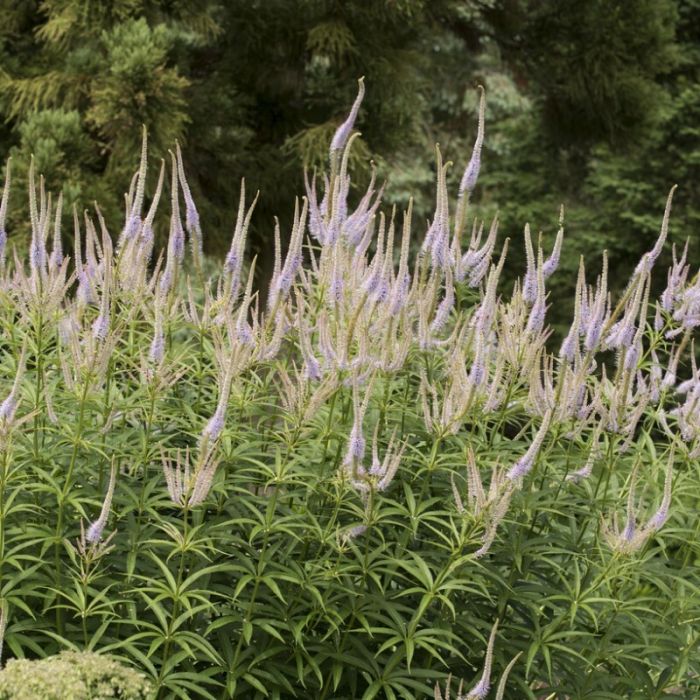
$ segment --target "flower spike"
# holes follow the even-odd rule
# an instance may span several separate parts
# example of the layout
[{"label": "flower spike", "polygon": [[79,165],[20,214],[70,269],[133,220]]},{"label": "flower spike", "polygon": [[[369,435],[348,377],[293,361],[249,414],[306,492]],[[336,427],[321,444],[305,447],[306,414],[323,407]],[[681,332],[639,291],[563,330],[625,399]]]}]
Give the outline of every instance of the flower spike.
[{"label": "flower spike", "polygon": [[347,118],[337,129],[332,139],[330,147],[330,152],[331,158],[336,153],[342,150],[345,146],[353,129],[359,110],[365,94],[364,77],[361,77],[358,81],[358,93]]}]

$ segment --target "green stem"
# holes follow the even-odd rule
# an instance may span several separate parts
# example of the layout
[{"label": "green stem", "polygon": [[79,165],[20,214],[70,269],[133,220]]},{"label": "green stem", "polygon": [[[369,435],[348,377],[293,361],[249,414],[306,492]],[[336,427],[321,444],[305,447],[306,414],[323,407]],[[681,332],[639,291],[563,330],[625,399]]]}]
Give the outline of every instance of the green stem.
[{"label": "green stem", "polygon": [[162,682],[165,680],[165,670],[169,659],[172,646],[172,638],[174,631],[174,625],[180,613],[180,590],[185,570],[185,566],[189,529],[188,524],[189,506],[186,500],[183,510],[183,536],[176,580],[176,588],[172,611],[168,624],[166,642],[157,683],[158,693],[157,698],[160,699],[163,695],[165,687]]},{"label": "green stem", "polygon": [[43,389],[43,368],[44,364],[43,341],[43,316],[40,305],[36,334],[37,351],[36,358],[36,392],[34,409],[35,413],[33,421],[33,439],[34,459],[36,464],[40,464],[40,449],[39,438],[41,426],[41,397]]},{"label": "green stem", "polygon": [[[65,503],[69,491],[83,433],[86,403],[90,376],[84,378],[83,390],[80,402],[77,427],[74,439],[72,452],[63,487],[58,498],[58,509],[54,548],[54,560],[56,588],[59,592],[62,587],[62,569],[60,561],[60,554],[64,523]],[[63,616],[61,607],[56,607],[56,621],[59,634],[63,634]]]},{"label": "green stem", "polygon": [[[367,575],[369,564],[369,557],[371,541],[369,529],[364,533],[365,541],[362,569],[362,582],[361,589],[355,600],[352,613],[346,625],[338,647],[337,655],[341,658],[349,636],[357,616],[357,608],[362,602],[366,595],[366,589]],[[373,522],[374,500],[374,490],[369,493],[369,499],[367,507],[367,522],[369,526]],[[331,689],[331,678],[329,677],[323,686],[320,700],[325,700]]]},{"label": "green stem", "polygon": [[[267,511],[266,526],[259,556],[255,580],[253,589],[245,615],[242,621],[243,625],[247,623],[252,626],[252,620],[257,596],[265,567],[265,558],[269,542],[269,538],[277,507],[277,499],[278,489],[276,484],[272,494],[272,501]],[[238,673],[238,662],[243,648],[244,638],[243,628],[242,627],[234,654],[228,675],[230,684],[231,678],[237,683]],[[233,693],[229,697],[234,698]]]},{"label": "green stem", "polygon": [[2,456],[0,478],[0,590],[2,590],[3,573],[5,550],[5,539],[6,535],[5,518],[5,494],[8,475],[8,445],[2,452]]}]

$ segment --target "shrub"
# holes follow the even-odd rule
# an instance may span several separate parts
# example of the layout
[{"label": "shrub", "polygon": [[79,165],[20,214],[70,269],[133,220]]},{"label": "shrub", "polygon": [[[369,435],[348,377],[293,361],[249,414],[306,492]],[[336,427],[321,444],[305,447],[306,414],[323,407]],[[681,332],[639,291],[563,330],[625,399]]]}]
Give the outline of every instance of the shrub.
[{"label": "shrub", "polygon": [[[700,453],[700,381],[691,337],[700,320],[700,283],[678,253],[659,301],[651,289],[655,262],[666,242],[671,196],[656,246],[643,257],[619,301],[608,296],[608,262],[592,284],[581,262],[572,327],[556,347],[547,324],[547,279],[557,268],[564,227],[548,257],[525,228],[527,270],[507,294],[501,278],[508,241],[496,257],[497,221],[485,235],[479,222],[465,235],[470,193],[478,177],[483,121],[451,215],[445,165],[437,152],[437,207],[417,256],[411,256],[412,214],[380,211],[381,193],[373,183],[354,209],[349,208],[348,159],[362,94],[333,138],[328,179],[308,182],[284,255],[278,229],[273,278],[265,302],[252,286],[255,264],[244,266],[245,235],[253,205],[243,190],[230,251],[220,272],[206,280],[199,221],[178,150],[170,164],[170,236],[167,250],[153,257],[153,225],[164,185],[164,166],[154,194],[146,203],[146,147],[126,201],[126,220],[114,246],[102,214],[75,216],[72,262],[61,252],[61,208],[29,174],[32,231],[28,262],[3,251],[0,284],[4,400],[0,406],[0,578],[6,650],[17,656],[44,656],[65,649],[101,650],[140,665],[162,697],[227,697],[408,698],[444,695],[450,671],[472,689],[466,697],[485,698],[492,683],[497,697],[648,698],[675,692],[698,697],[698,583],[697,458]],[[186,228],[192,253],[185,266]]]},{"label": "shrub", "polygon": [[144,675],[124,666],[108,657],[93,653],[64,651],[55,656],[36,661],[12,659],[0,673],[0,699],[5,700],[67,700],[107,700],[111,699],[132,700],[146,699],[152,691]]}]

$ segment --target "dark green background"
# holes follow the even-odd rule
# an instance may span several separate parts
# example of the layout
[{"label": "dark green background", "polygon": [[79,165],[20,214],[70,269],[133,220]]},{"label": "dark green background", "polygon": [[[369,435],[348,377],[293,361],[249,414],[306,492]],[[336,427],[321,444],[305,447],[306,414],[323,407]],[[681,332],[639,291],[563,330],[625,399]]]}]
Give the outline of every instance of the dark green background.
[{"label": "dark green background", "polygon": [[571,289],[579,254],[585,253],[594,272],[603,247],[608,248],[618,283],[657,234],[668,189],[679,183],[671,229],[675,241],[691,238],[692,260],[700,261],[698,176],[700,169],[700,0],[213,0],[0,0],[0,158],[13,154],[17,181],[11,202],[9,233],[19,245],[27,236],[24,177],[32,151],[51,188],[82,208],[97,199],[110,215],[114,233],[121,225],[123,194],[137,163],[141,123],[148,125],[154,158],[164,157],[176,138],[181,140],[192,188],[201,210],[207,252],[220,255],[229,245],[241,176],[262,195],[253,222],[252,248],[266,257],[275,213],[288,223],[296,194],[302,194],[302,165],[324,165],[328,140],[354,98],[357,76],[366,75],[367,96],[356,125],[363,135],[355,151],[354,179],[359,188],[367,178],[370,157],[388,181],[387,201],[406,205],[410,193],[416,198],[414,236],[418,242],[433,208],[434,142],[454,164],[453,184],[468,160],[475,131],[476,84],[484,84],[488,95],[486,144],[481,179],[474,196],[480,216],[500,211],[502,235],[515,239],[509,273],[519,271],[523,223],[543,231],[545,247],[552,244],[561,202],[568,212],[563,269],[551,282],[555,293]]}]

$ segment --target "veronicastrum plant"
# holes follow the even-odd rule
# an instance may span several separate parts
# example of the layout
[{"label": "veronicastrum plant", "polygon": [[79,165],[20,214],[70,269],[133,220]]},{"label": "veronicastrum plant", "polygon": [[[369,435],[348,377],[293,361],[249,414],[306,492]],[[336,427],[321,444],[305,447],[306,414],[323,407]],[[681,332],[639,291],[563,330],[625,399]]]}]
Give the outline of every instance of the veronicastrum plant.
[{"label": "veronicastrum plant", "polygon": [[[10,189],[9,163],[0,212],[0,326],[2,333],[0,429],[0,585],[4,656],[38,658],[65,650],[106,652],[144,671],[158,698],[421,698],[616,698],[699,697],[698,502],[700,444],[700,373],[695,363],[693,332],[700,323],[700,280],[675,248],[672,269],[659,273],[656,264],[667,242],[671,192],[656,245],[643,257],[620,298],[610,295],[605,252],[595,279],[580,265],[571,328],[557,344],[547,324],[547,280],[557,269],[564,223],[547,253],[525,228],[526,271],[511,285],[502,276],[508,241],[499,242],[496,220],[487,229],[470,214],[470,196],[477,182],[484,131],[483,93],[477,141],[453,203],[447,188],[448,167],[437,150],[436,212],[426,231],[417,231],[411,212],[385,211],[374,179],[353,208],[348,165],[364,84],[356,101],[332,140],[328,174],[309,178],[284,249],[277,226],[273,277],[267,295],[253,289],[255,261],[246,262],[245,241],[255,201],[243,186],[229,254],[213,276],[202,254],[202,233],[178,148],[161,168],[154,190],[147,188],[147,139],[125,203],[125,223],[116,234],[98,210],[73,214],[73,250],[63,253],[62,206],[29,171],[31,237],[28,260],[8,248],[4,225]],[[168,189],[170,201],[168,249],[154,251],[154,226]],[[667,287],[657,299],[658,277]]]}]

